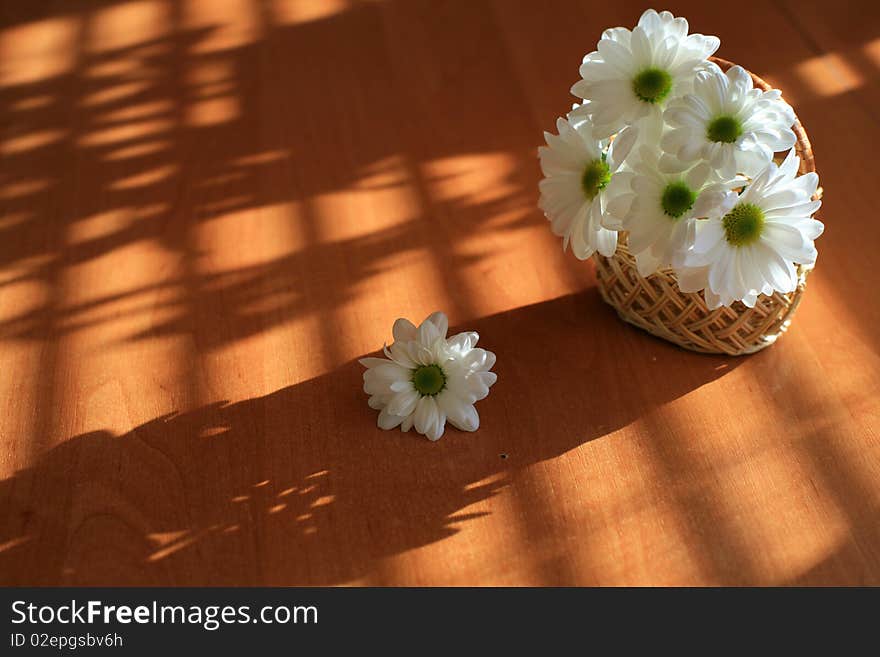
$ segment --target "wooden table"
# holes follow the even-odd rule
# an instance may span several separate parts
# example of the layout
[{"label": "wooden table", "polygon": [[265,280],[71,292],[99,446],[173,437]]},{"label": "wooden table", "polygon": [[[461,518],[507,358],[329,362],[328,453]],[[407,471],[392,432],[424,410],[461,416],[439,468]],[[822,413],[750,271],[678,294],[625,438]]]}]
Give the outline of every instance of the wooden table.
[{"label": "wooden table", "polygon": [[[784,90],[812,137],[825,196],[819,262],[792,329],[776,346],[748,358],[689,354],[625,325],[598,299],[592,266],[563,253],[536,206],[541,134],[569,107],[578,64],[606,26],[635,24],[643,2],[211,1],[125,0],[108,2],[4,3],[0,48],[0,97],[3,117],[0,246],[0,579],[5,584],[459,584],[880,584],[880,334],[877,146],[880,141],[880,13],[877,2],[788,0],[731,9],[714,2],[669,2],[696,30],[722,37],[720,55],[743,64]],[[475,435],[450,430],[439,443],[378,428],[362,391],[359,358],[380,348],[398,315],[419,320],[435,309],[446,310],[456,328],[477,330],[498,358],[499,383],[478,407],[483,425]]]}]

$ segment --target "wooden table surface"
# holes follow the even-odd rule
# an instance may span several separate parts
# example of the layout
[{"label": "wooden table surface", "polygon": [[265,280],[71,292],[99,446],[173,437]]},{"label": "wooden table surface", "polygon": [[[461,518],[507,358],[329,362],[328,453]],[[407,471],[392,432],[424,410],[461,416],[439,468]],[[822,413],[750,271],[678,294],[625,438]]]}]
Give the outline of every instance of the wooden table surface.
[{"label": "wooden table surface", "polygon": [[[880,584],[880,323],[877,147],[880,135],[880,4],[870,1],[791,0],[747,3],[669,2],[698,31],[721,36],[720,56],[739,62],[783,89],[812,137],[825,198],[819,263],[791,330],[775,346],[748,358],[711,357],[683,351],[621,323],[597,295],[593,267],[565,254],[536,206],[541,135],[569,106],[580,60],[607,26],[635,24],[644,5],[635,1],[453,1],[124,0],[96,2],[4,2],[0,46],[2,176],[0,186],[0,580],[4,584],[370,584],[375,585]],[[439,443],[376,428],[356,359],[379,349],[399,315],[417,320],[443,308],[456,328],[477,330],[498,357],[498,384],[478,407],[483,425],[475,435],[449,430]]]}]

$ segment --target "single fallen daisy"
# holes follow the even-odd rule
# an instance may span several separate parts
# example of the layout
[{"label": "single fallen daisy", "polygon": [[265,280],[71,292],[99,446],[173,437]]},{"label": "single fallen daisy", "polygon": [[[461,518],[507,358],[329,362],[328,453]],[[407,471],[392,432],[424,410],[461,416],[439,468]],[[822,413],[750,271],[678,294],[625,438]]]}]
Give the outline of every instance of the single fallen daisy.
[{"label": "single fallen daisy", "polygon": [[481,422],[473,403],[486,397],[498,376],[490,371],[496,360],[495,353],[476,347],[479,335],[475,332],[462,332],[447,339],[448,319],[443,312],[434,312],[417,327],[404,317],[396,320],[393,326],[394,344],[384,348],[385,358],[364,358],[358,361],[368,369],[364,373],[364,391],[368,394],[370,407],[379,411],[378,426],[386,431],[400,426],[404,432],[412,428],[435,442],[443,435],[447,421],[462,431],[475,431]]},{"label": "single fallen daisy", "polygon": [[677,161],[687,164],[699,159],[707,161],[724,177],[733,177],[737,172],[753,177],[772,160],[774,153],[788,150],[796,143],[796,137],[792,129],[795,118],[792,108],[782,100],[780,91],[775,89],[767,91],[754,88],[751,75],[740,66],[732,66],[726,73],[713,63],[707,69],[697,74],[692,93],[669,103],[663,117],[669,128],[661,139],[661,147],[675,159],[661,159],[661,166]]},{"label": "single fallen daisy", "polygon": [[658,12],[651,9],[644,12],[633,30],[620,27],[605,30],[596,50],[586,55],[580,68],[581,79],[570,89],[574,95],[587,101],[575,114],[589,114],[593,120],[595,138],[608,138],[624,127],[647,118],[649,123],[640,130],[643,139],[659,138],[663,107],[666,102],[690,91],[695,74],[707,66],[707,58],[718,49],[720,42],[717,37],[689,33],[687,19],[674,17],[669,11]]},{"label": "single fallen daisy", "polygon": [[686,252],[694,238],[696,219],[719,211],[723,214],[733,203],[736,196],[731,190],[738,182],[721,180],[707,163],[701,162],[680,172],[668,173],[660,170],[658,166],[659,151],[643,144],[632,163],[633,173],[630,178],[630,192],[617,195],[609,207],[609,227],[628,231],[628,248],[635,257],[639,274],[645,278],[660,269],[681,266]]},{"label": "single fallen daisy", "polygon": [[796,289],[798,282],[796,265],[813,266],[818,255],[813,241],[822,234],[825,225],[811,216],[821,207],[821,201],[811,199],[817,192],[818,176],[814,173],[797,176],[800,160],[793,148],[779,167],[771,161],[735,200],[735,204],[728,210],[698,222],[693,246],[684,261],[685,270],[677,274],[683,291],[698,291],[700,284],[704,285],[706,302],[709,307],[729,306],[739,300],[751,308],[760,294],[770,295],[774,292],[789,293]]},{"label": "single fallen daisy", "polygon": [[544,132],[547,146],[539,147],[538,152],[544,177],[539,184],[540,194],[539,205],[551,223],[551,230],[555,235],[563,237],[563,251],[571,244],[572,251],[578,259],[585,260],[597,252],[610,257],[617,247],[617,232],[603,227],[603,217],[608,201],[618,186],[616,178],[635,140],[636,131],[631,128],[622,131],[610,144],[608,140],[599,140],[594,137],[590,120],[581,120],[574,124],[569,119],[559,118],[557,122],[558,135]]}]

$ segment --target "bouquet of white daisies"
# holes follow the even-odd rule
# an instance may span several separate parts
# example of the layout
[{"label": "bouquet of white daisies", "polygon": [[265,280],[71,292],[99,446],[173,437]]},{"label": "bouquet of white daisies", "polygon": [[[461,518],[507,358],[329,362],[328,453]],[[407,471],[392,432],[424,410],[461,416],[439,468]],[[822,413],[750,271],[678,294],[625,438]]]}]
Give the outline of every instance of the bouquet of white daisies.
[{"label": "bouquet of white daisies", "polygon": [[[761,295],[793,293],[798,285],[798,265],[811,268],[817,257],[814,241],[825,227],[812,217],[821,204],[817,197],[818,176],[813,172],[798,176],[800,161],[795,149],[794,112],[777,91],[756,88],[749,72],[736,65],[724,70],[709,59],[721,44],[717,37],[690,33],[686,19],[648,9],[634,29],[614,28],[604,31],[595,51],[585,55],[572,93],[583,101],[557,122],[557,134],[545,133],[546,145],[538,149],[542,171],[540,205],[555,232],[580,260],[597,253],[610,258],[617,250],[619,231],[623,231],[641,277],[671,269],[682,293],[702,292],[709,310],[741,302],[751,309]],[[788,151],[778,165],[773,155]]]}]

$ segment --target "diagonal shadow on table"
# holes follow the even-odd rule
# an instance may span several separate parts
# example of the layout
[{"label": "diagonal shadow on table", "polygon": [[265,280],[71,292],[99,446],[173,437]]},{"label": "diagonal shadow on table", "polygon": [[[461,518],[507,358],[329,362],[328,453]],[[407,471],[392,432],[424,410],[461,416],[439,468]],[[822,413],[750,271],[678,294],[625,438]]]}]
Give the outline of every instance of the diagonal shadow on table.
[{"label": "diagonal shadow on table", "polygon": [[[654,409],[721,376],[736,364],[735,359],[691,354],[621,324],[594,289],[477,320],[470,325],[498,355],[499,381],[490,396],[478,405],[483,425],[475,435],[450,430],[435,444],[413,434],[379,431],[361,389],[361,366],[354,360],[330,373],[255,399],[208,405],[192,412],[160,417],[121,436],[99,431],[70,438],[43,456],[34,466],[0,483],[4,533],[0,535],[0,579],[4,584],[336,584],[360,579],[383,584],[383,559],[445,539],[491,511],[491,504],[468,510],[513,485],[527,467],[608,435]],[[662,373],[665,385],[639,385],[639,396],[628,395],[637,378]],[[536,504],[522,513],[542,513]]]}]

